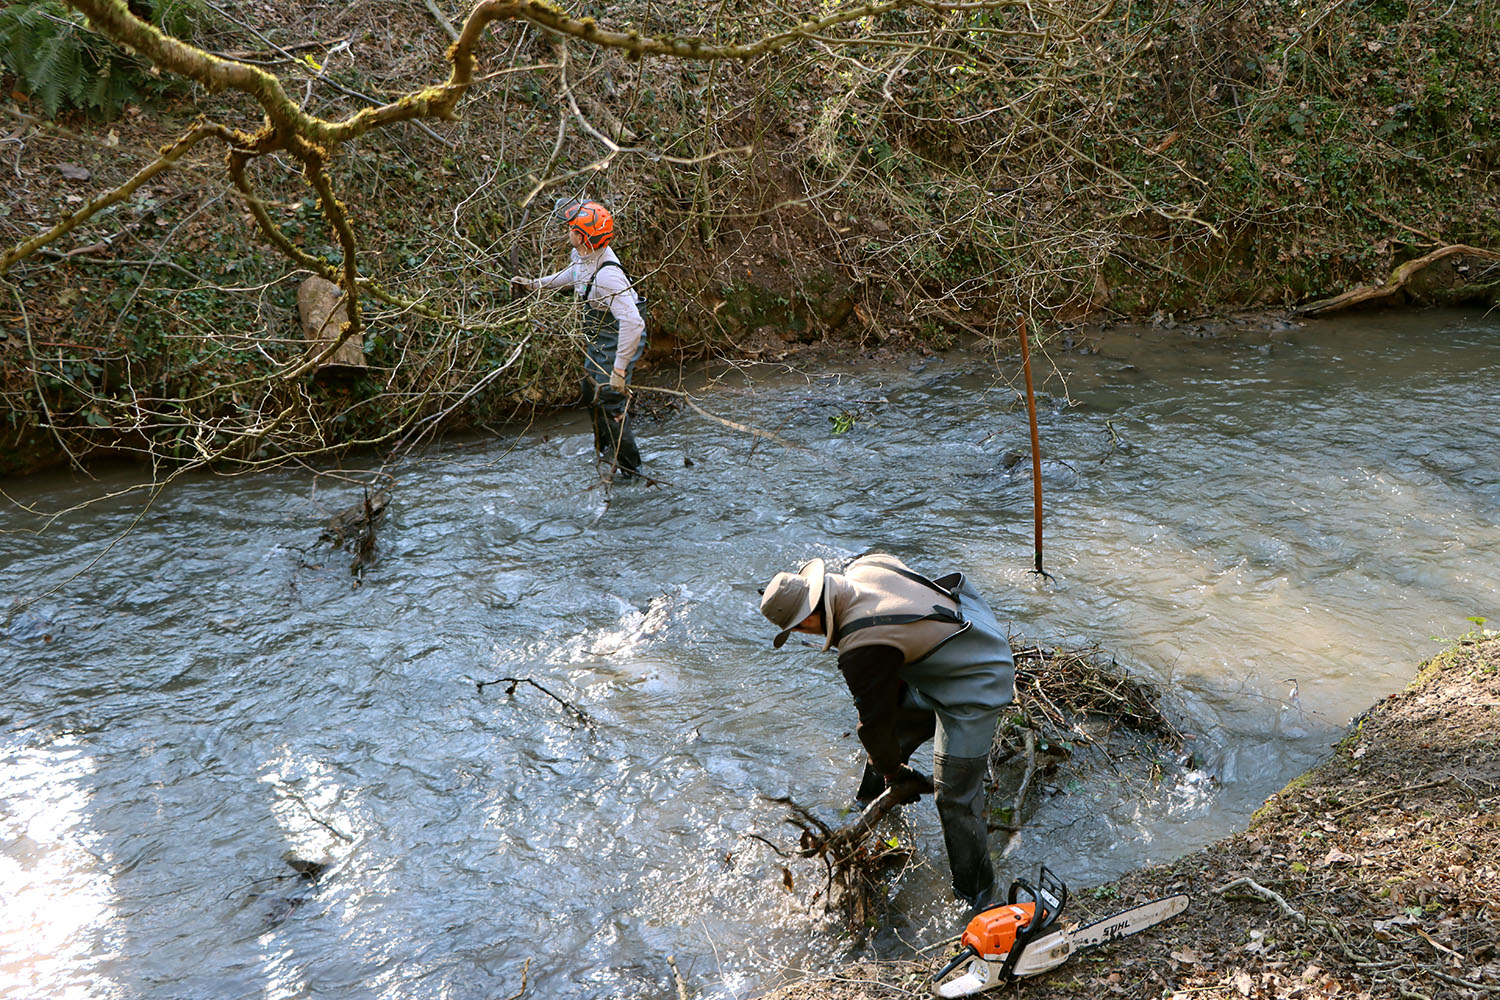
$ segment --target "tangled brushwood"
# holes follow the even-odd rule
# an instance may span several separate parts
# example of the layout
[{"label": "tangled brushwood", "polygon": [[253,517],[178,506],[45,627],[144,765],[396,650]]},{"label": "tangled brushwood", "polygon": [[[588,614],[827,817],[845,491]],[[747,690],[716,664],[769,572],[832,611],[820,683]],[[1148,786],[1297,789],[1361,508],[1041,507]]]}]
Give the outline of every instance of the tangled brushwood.
[{"label": "tangled brushwood", "polygon": [[1009,795],[996,805],[995,827],[1008,838],[1021,830],[1035,800],[1037,781],[1067,767],[1080,782],[1105,767],[1116,777],[1146,785],[1160,780],[1169,762],[1189,762],[1183,757],[1184,735],[1163,710],[1155,687],[1121,670],[1114,659],[1095,646],[1072,648],[1044,647],[1036,644],[1016,647],[1016,708],[1004,717],[991,753],[992,794]]}]

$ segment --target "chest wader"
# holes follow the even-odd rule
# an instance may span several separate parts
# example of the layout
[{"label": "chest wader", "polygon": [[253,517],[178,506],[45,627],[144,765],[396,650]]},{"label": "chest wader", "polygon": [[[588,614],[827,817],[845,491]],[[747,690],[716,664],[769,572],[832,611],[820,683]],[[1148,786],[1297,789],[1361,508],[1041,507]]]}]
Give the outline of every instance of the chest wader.
[{"label": "chest wader", "polygon": [[[583,331],[587,340],[585,363],[586,375],[582,383],[583,396],[590,408],[596,453],[605,459],[627,479],[638,474],[641,458],[631,430],[628,395],[613,388],[609,385],[619,341],[619,321],[610,310],[593,308],[589,299],[598,271],[611,266],[623,269],[617,262],[607,261],[597,269],[582,294],[583,312]],[[644,332],[627,365],[625,377],[628,385],[635,365],[644,352],[646,341]]]},{"label": "chest wader", "polygon": [[[935,605],[931,613],[875,616],[847,623],[838,630],[839,639],[856,630],[878,625],[901,625],[930,619],[958,623],[961,628],[920,658],[904,666],[900,672],[903,682],[902,717],[910,710],[927,709],[935,718],[933,783],[936,803],[952,874],[954,895],[976,912],[995,898],[995,874],[989,851],[987,821],[988,797],[984,782],[999,714],[1014,698],[1014,659],[1007,635],[978,591],[958,572],[933,581],[914,573],[892,570],[958,603],[956,613]],[[908,741],[902,738],[902,751],[907,752]]]}]

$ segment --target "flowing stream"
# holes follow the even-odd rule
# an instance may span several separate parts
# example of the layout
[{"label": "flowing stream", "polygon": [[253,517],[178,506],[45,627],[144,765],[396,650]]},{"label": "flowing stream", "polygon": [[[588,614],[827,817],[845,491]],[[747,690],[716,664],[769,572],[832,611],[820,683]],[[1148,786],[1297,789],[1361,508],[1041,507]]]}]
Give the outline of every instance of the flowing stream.
[{"label": "flowing stream", "polygon": [[[1016,636],[1064,646],[1097,643],[1133,674],[1155,683],[1192,740],[1193,760],[1158,782],[1054,782],[1000,873],[1029,876],[1041,859],[1077,888],[1189,852],[1241,827],[1262,799],[1319,758],[1349,722],[1478,616],[1500,621],[1499,321],[1458,313],[1378,314],[1279,329],[1107,331],[1043,360],[1040,391],[1049,582],[1032,574],[1030,445],[1015,358],[959,354],[885,366],[866,359],[737,373],[699,397],[712,414],[777,434],[760,440],[687,408],[639,429],[656,488],[595,488],[586,417],[570,412],[499,437],[452,440],[401,467],[375,561],[355,587],[348,555],[315,542],[323,522],[360,496],[350,481],[303,471],[181,482],[144,510],[141,493],[99,500],[50,523],[9,503],[0,512],[4,603],[36,601],[0,623],[0,995],[9,998],[479,998],[534,997],[674,999],[669,957],[703,997],[745,1000],[800,970],[829,969],[850,956],[842,937],[805,908],[818,873],[797,867],[791,894],[767,839],[791,847],[795,834],[766,795],[789,795],[832,821],[851,798],[860,771],[853,712],[832,656],[795,645],[773,652],[756,588],[815,554],[837,561],[879,547],[930,573],[965,568]],[[893,913],[865,954],[895,955],[957,932],[935,812],[927,799],[892,825],[919,861],[892,884]],[[131,483],[123,472],[96,480],[53,475],[2,484],[11,500],[52,512]],[[315,886],[299,878],[288,859],[327,865]]]}]

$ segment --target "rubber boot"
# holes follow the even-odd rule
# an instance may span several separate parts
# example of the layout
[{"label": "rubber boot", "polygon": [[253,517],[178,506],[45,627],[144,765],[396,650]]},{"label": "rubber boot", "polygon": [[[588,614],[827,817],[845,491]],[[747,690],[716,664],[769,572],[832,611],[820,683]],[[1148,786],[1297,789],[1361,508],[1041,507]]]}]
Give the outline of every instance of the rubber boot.
[{"label": "rubber boot", "polygon": [[955,896],[975,912],[990,904],[994,898],[995,874],[989,850],[986,816],[988,798],[984,783],[988,765],[988,757],[965,758],[934,754],[934,773],[935,797],[951,871]]},{"label": "rubber boot", "polygon": [[621,481],[630,481],[638,476],[641,459],[632,431],[627,396],[608,385],[597,385],[586,378],[584,392],[591,392],[590,407],[596,453],[608,463]]}]

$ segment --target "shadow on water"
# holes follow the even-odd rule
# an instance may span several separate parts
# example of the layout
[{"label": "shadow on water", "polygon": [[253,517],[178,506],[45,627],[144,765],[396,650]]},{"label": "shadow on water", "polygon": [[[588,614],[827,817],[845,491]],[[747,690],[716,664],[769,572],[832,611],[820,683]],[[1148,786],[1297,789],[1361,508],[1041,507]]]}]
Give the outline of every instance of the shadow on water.
[{"label": "shadow on water", "polygon": [[[1403,683],[1437,636],[1496,610],[1500,488],[1491,435],[1500,414],[1498,327],[1453,314],[1365,317],[1230,338],[1108,331],[1041,385],[1049,583],[1032,576],[1026,418],[1004,369],[958,356],[884,368],[768,372],[708,397],[719,416],[777,431],[797,446],[783,449],[687,411],[640,429],[648,461],[671,487],[594,491],[586,421],[567,414],[506,441],[456,441],[402,470],[362,584],[313,540],[331,515],[358,497],[301,473],[190,481],[162,498],[135,531],[105,550],[139,512],[126,498],[88,507],[39,534],[16,508],[0,513],[8,600],[36,598],[97,556],[91,571],[7,621],[0,637],[0,900],[0,994],[151,998],[512,996],[526,979],[530,996],[674,998],[668,954],[705,997],[749,997],[787,971],[837,961],[841,940],[806,908],[817,873],[797,870],[788,894],[778,857],[750,834],[789,843],[790,832],[764,795],[789,795],[832,818],[848,803],[860,771],[853,712],[832,658],[798,647],[772,653],[755,592],[772,574],[817,554],[837,561],[880,546],[931,572],[967,568],[1016,635],[1062,645],[1095,643],[1161,689],[1193,739],[1193,764],[1152,781],[1051,779],[1001,878],[1027,873],[1041,859],[1078,887],[1191,850],[1239,826],[1264,797],[1317,758],[1352,715]],[[915,845],[917,863],[893,885],[894,915],[877,951],[933,943],[957,931],[934,811],[911,807],[890,832]],[[50,508],[98,494],[108,484],[39,479],[7,486],[12,496]],[[290,861],[327,866],[312,882]],[[502,675],[537,684],[477,687]]]}]

